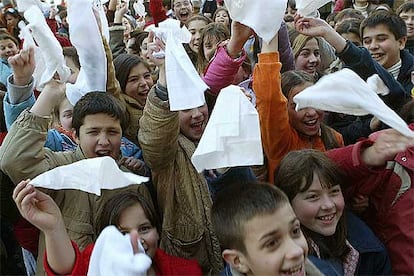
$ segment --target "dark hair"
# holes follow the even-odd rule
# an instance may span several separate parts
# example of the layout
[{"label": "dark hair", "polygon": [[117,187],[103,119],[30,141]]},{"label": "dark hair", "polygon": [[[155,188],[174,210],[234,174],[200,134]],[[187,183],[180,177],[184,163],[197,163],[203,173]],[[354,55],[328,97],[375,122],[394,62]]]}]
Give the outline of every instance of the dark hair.
[{"label": "dark hair", "polygon": [[114,64],[116,77],[119,82],[122,91],[124,92],[128,79],[130,73],[133,68],[142,63],[151,73],[151,69],[147,62],[145,61],[140,57],[136,55],[128,54],[119,54],[114,60]]},{"label": "dark hair", "polygon": [[412,99],[404,105],[403,106],[399,112],[402,119],[408,124],[414,123],[414,99]]},{"label": "dark hair", "polygon": [[[274,182],[287,196],[291,203],[297,194],[305,192],[309,189],[313,182],[314,175],[317,175],[323,188],[330,188],[339,185],[341,186],[344,179],[344,175],[337,165],[323,153],[319,151],[311,149],[295,151],[289,152],[281,161],[278,167],[275,171],[274,178]],[[343,214],[339,221],[334,235],[320,239],[320,235],[308,229],[302,225],[306,239],[310,238],[318,245],[320,252],[322,258],[328,258],[335,257],[343,259],[349,250],[345,242],[347,233],[345,217]],[[313,249],[310,245],[310,252],[312,253]]]},{"label": "dark hair", "polygon": [[263,183],[252,182],[242,186],[235,184],[228,186],[218,193],[211,210],[212,223],[219,241],[222,250],[227,249],[235,249],[240,251],[245,254],[247,251],[244,242],[244,227],[247,222],[253,218],[265,214],[271,214],[278,210],[282,207],[289,203],[288,199],[284,193],[278,188],[269,184]]},{"label": "dark hair", "polygon": [[332,21],[333,21],[335,25],[335,18],[338,13],[339,12],[334,12],[336,11],[332,12],[327,16],[325,20],[328,24],[332,26],[330,23]]},{"label": "dark hair", "polygon": [[388,11],[382,10],[376,10],[371,13],[368,17],[361,22],[360,31],[362,38],[364,35],[364,29],[368,27],[369,28],[373,28],[379,25],[383,25],[394,35],[396,40],[398,40],[403,37],[407,35],[407,28],[405,23],[399,16],[394,13]]},{"label": "dark hair", "polygon": [[15,44],[18,49],[19,47],[19,43],[17,39],[13,36],[8,33],[0,33],[0,41],[7,40],[7,39],[12,40],[14,44]]},{"label": "dark hair", "polygon": [[73,111],[72,126],[79,136],[79,130],[81,126],[84,122],[84,118],[88,115],[99,114],[106,114],[114,118],[119,120],[122,130],[125,130],[126,126],[126,118],[125,111],[120,102],[116,98],[109,94],[105,92],[90,92],[80,98],[80,100],[75,104]]},{"label": "dark hair", "polygon": [[139,55],[141,54],[141,48],[143,41],[149,34],[148,32],[137,29],[130,33],[130,39],[134,39],[134,43],[133,43],[128,47],[134,51],[134,54]]},{"label": "dark hair", "polygon": [[414,2],[410,1],[411,2],[406,2],[402,4],[397,8],[396,13],[399,17],[402,12],[407,12],[411,10],[414,10]]},{"label": "dark hair", "polygon": [[199,14],[194,14],[196,15],[193,15],[186,21],[185,26],[188,28],[190,22],[195,21],[199,21],[197,20],[203,21],[207,24],[212,23],[212,20],[209,18],[203,15]]},{"label": "dark hair", "polygon": [[205,58],[204,46],[203,48],[205,38],[206,39],[209,39],[216,38],[218,42],[222,42],[230,37],[229,29],[225,26],[222,24],[213,22],[208,24],[208,25],[204,27],[200,37],[200,44],[197,57],[197,68],[200,74],[201,72],[202,74],[207,65],[209,61],[208,62]]},{"label": "dark hair", "polygon": [[218,12],[222,11],[226,11],[229,19],[229,24],[230,25],[226,26],[229,30],[230,33],[231,29],[231,23],[232,21],[229,13],[227,8],[223,7],[218,7],[214,13],[212,17],[213,22],[215,22],[215,19],[218,13]]},{"label": "dark hair", "polygon": [[[299,70],[293,70],[282,73],[281,78],[281,87],[283,95],[289,100],[289,95],[293,88],[299,85],[302,85],[306,83],[310,83],[315,84],[315,78],[311,75],[305,71]],[[339,141],[336,138],[334,134],[334,130],[329,127],[323,123],[321,123],[321,139],[326,149],[331,149],[340,147]]]},{"label": "dark hair", "polygon": [[360,28],[361,20],[355,19],[347,19],[343,21],[336,26],[335,30],[340,34],[352,33],[356,35],[360,38]]},{"label": "dark hair", "polygon": [[64,57],[68,57],[69,58],[74,62],[75,66],[80,69],[81,65],[80,66],[79,56],[78,56],[76,48],[72,46],[68,47],[64,47],[62,48]]},{"label": "dark hair", "polygon": [[338,13],[336,15],[334,19],[335,23],[339,23],[347,19],[357,19],[363,21],[361,20],[365,19],[364,15],[359,11],[352,8],[347,8],[345,9],[344,9]]},{"label": "dark hair", "polygon": [[104,228],[109,225],[119,226],[119,221],[123,211],[128,208],[136,204],[140,204],[146,216],[150,222],[152,226],[156,227],[158,232],[160,231],[158,218],[155,211],[150,203],[140,194],[136,191],[126,190],[128,191],[123,191],[113,196],[107,201],[103,205],[98,211],[98,215],[96,219],[95,232],[98,236]]}]

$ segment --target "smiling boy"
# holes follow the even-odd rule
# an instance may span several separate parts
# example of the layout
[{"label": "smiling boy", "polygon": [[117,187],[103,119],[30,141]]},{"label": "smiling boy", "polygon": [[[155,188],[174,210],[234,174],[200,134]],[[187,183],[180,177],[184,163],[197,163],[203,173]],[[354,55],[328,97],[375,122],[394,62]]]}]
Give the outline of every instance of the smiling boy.
[{"label": "smiling boy", "polygon": [[300,223],[293,210],[285,194],[278,188],[269,184],[255,183],[251,183],[242,186],[233,184],[218,194],[211,211],[212,221],[214,228],[219,239],[223,257],[227,264],[224,275],[304,275],[308,273],[312,275],[320,275],[319,271],[307,260],[308,246],[300,227]]}]

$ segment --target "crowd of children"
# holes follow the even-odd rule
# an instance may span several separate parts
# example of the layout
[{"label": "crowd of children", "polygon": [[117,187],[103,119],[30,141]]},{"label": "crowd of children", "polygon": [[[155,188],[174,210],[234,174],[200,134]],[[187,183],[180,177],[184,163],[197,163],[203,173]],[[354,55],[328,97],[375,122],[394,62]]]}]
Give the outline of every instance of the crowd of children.
[{"label": "crowd of children", "polygon": [[[376,73],[390,92],[378,96],[414,130],[414,3],[409,1],[353,0],[333,1],[315,11],[315,17],[298,15],[295,0],[286,1],[286,10],[280,29],[269,42],[251,28],[232,18],[225,1],[211,0],[198,1],[192,0],[108,1],[103,6],[106,18],[109,35],[107,40],[103,27],[99,28],[106,59],[106,91],[84,91],[83,96],[73,104],[66,92],[66,83],[75,84],[88,66],[72,43],[67,1],[59,5],[41,4],[44,18],[62,49],[62,54],[71,73],[65,84],[57,74],[39,92],[35,86],[35,49],[25,47],[18,27],[26,20],[13,3],[4,2],[0,16],[0,95],[2,106],[0,117],[1,227],[1,274],[88,275],[98,235],[112,224],[124,235],[129,235],[133,256],[142,248],[152,261],[147,275],[413,275],[414,269],[414,140],[390,128],[373,115],[357,116],[325,111],[309,107],[297,110],[294,97],[320,81],[326,75],[348,67],[365,81]],[[259,117],[264,164],[208,169],[198,172],[191,159],[203,135],[221,90],[230,85],[237,85],[256,108]],[[75,189],[50,189],[34,187],[30,180],[54,168],[86,159],[106,156],[112,157],[123,171],[150,177],[144,184],[102,191],[100,196]],[[171,111],[170,101],[175,84],[171,82],[164,52],[168,44],[153,30],[169,17],[176,19],[192,36],[183,48],[201,80],[209,87],[204,93],[205,102],[197,107],[178,111]],[[148,12],[143,15],[140,4]]]}]

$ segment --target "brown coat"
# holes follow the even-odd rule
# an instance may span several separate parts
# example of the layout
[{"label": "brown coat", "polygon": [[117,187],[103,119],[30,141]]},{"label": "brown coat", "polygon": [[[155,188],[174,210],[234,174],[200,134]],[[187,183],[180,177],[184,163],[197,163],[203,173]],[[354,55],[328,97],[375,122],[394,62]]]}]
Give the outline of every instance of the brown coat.
[{"label": "brown coat", "polygon": [[196,145],[180,133],[178,112],[171,112],[168,104],[157,97],[153,88],[149,94],[140,123],[139,140],[145,160],[152,171],[153,181],[156,189],[159,209],[161,213],[162,222],[161,242],[160,247],[170,254],[186,258],[194,258],[198,260],[204,272],[210,271],[216,273],[221,270],[223,265],[219,243],[212,226],[210,216],[210,211],[212,203],[207,183],[203,175],[198,173],[191,162],[191,157],[195,150]]}]

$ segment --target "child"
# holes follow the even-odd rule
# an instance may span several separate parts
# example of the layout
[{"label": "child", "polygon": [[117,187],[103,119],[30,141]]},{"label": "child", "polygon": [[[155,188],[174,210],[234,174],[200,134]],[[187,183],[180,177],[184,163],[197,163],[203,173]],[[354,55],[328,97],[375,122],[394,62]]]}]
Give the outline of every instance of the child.
[{"label": "child", "polygon": [[406,49],[413,55],[414,55],[414,3],[409,1],[404,3],[400,5],[396,11],[396,14],[405,22],[407,29],[407,40],[405,48]]},{"label": "child", "polygon": [[17,39],[12,36],[8,34],[0,34],[0,56],[1,60],[0,67],[0,82],[5,85],[7,81],[8,76],[12,74],[12,70],[8,62],[8,58],[13,56],[17,54],[19,51],[18,44],[19,46]]},{"label": "child", "polygon": [[173,15],[176,19],[180,21],[182,25],[186,24],[189,18],[191,18],[193,14],[194,10],[194,8],[191,0],[172,0],[172,5]]},{"label": "child", "polygon": [[304,233],[308,241],[310,256],[310,260],[326,275],[391,275],[391,267],[389,258],[383,245],[367,226],[352,213],[344,210],[344,200],[341,189],[343,176],[341,172],[331,160],[322,153],[322,151],[310,150],[293,151],[287,154],[282,160],[274,176],[274,183],[285,192],[291,203],[294,211],[300,221]]},{"label": "child", "polygon": [[[138,240],[141,242],[146,254],[153,260],[152,265],[147,273],[151,275],[201,275],[201,270],[197,262],[176,257],[167,254],[158,247],[158,241],[157,218],[155,212],[149,203],[140,195],[134,192],[124,192],[111,197],[103,206],[98,215],[97,222],[97,231],[98,235],[107,225],[115,225],[123,233],[131,233],[131,243],[136,249]],[[59,208],[49,196],[37,190],[27,181],[22,181],[15,188],[13,197],[23,217],[37,227],[45,234],[46,242],[46,257],[44,263],[45,269],[48,275],[68,274],[73,275],[87,275],[89,263],[94,244],[88,245],[82,253],[76,244],[70,240],[63,223],[63,218]]]},{"label": "child", "polygon": [[215,12],[213,15],[213,22],[220,23],[227,27],[230,32],[231,29],[231,19],[229,13],[227,9],[223,7],[219,7]]},{"label": "child", "polygon": [[299,34],[294,40],[292,44],[292,50],[295,57],[295,70],[303,70],[312,75],[316,80],[320,78],[320,73],[318,72],[318,68],[321,62],[321,56],[320,43],[318,38],[314,37],[306,36]]},{"label": "child", "polygon": [[203,28],[207,25],[212,22],[210,18],[200,15],[194,15],[188,19],[185,24],[187,28],[191,34],[191,39],[188,45],[191,50],[196,54],[197,54],[199,50],[202,46],[201,39],[201,35]]},{"label": "child", "polygon": [[300,227],[300,222],[293,211],[285,194],[278,188],[268,184],[253,183],[243,186],[232,184],[219,193],[211,210],[212,223],[219,239],[223,257],[228,265],[224,275],[305,275],[305,271],[312,275],[319,275],[317,270],[307,260],[308,246]]}]

